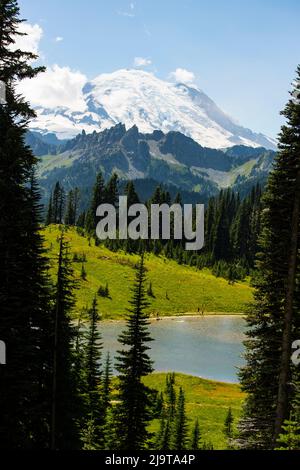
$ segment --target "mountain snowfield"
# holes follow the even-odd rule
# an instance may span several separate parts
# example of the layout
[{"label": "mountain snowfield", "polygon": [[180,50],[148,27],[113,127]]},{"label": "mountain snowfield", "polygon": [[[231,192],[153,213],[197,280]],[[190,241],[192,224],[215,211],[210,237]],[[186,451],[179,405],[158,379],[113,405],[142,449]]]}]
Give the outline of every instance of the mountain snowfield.
[{"label": "mountain snowfield", "polygon": [[164,81],[156,77],[151,73],[140,70],[127,70],[123,69],[112,73],[102,74],[90,82],[86,83],[82,91],[83,97],[84,109],[73,110],[63,107],[49,109],[41,107],[36,107],[37,117],[31,124],[31,129],[45,134],[54,133],[61,139],[71,138],[84,131],[88,133],[101,131],[122,122],[128,129],[135,125],[144,133],[151,133],[155,130],[160,130],[166,133],[170,131],[178,131],[193,139],[203,146],[217,149],[240,145],[276,149],[276,141],[262,134],[257,134],[248,129],[241,126],[225,113],[202,91],[194,85],[189,85]]}]

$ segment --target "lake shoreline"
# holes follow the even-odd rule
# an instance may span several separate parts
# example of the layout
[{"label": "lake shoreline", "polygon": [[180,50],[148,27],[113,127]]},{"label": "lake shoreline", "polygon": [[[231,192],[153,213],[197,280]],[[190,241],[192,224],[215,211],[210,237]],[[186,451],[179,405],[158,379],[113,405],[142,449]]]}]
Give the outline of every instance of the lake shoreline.
[{"label": "lake shoreline", "polygon": [[[197,377],[216,381],[234,383],[238,383],[237,367],[241,367],[244,363],[242,359],[245,323],[243,315],[225,315],[219,314],[205,315],[192,314],[188,312],[184,315],[174,315],[170,317],[162,317],[159,322],[153,317],[149,323],[149,331],[154,342],[149,351],[149,355],[152,361],[155,372],[165,372],[172,371]],[[126,327],[126,321],[113,320],[100,322],[97,327],[102,336],[103,352],[109,352],[114,359],[121,346],[118,339]]]},{"label": "lake shoreline", "polygon": [[[149,316],[149,320],[151,323],[159,321],[170,320],[174,320],[192,318],[196,319],[210,317],[246,317],[246,313],[242,313],[212,312],[207,312],[203,315],[198,313],[186,312],[188,313],[182,313],[178,314],[158,316],[159,317],[153,316]],[[126,321],[125,316],[124,318],[112,319],[104,319],[99,322],[99,324],[104,323],[118,323]]]}]

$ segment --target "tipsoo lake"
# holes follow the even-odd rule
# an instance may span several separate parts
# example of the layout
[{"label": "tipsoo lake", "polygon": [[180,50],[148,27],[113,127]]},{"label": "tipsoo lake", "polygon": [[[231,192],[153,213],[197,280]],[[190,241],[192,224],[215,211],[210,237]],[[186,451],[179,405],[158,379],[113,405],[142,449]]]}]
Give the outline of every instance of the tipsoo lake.
[{"label": "tipsoo lake", "polygon": [[[183,317],[165,317],[158,321],[151,321],[150,329],[153,340],[149,353],[154,363],[155,370],[161,372],[174,371],[219,381],[230,382],[238,382],[237,369],[243,365],[243,344],[245,328],[245,319],[239,315],[209,315],[211,316]],[[109,351],[113,359],[121,346],[117,340],[118,336],[125,327],[125,322],[121,321],[101,322],[99,326],[103,339],[104,354]]]}]

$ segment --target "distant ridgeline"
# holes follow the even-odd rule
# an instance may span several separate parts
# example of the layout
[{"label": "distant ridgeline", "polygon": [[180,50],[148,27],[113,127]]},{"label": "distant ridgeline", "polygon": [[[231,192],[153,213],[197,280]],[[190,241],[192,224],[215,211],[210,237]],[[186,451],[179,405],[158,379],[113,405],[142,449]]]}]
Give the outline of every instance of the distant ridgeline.
[{"label": "distant ridgeline", "polygon": [[[145,250],[157,255],[162,254],[182,264],[187,264],[198,268],[211,267],[215,275],[225,277],[231,282],[242,279],[254,269],[254,258],[257,251],[257,243],[260,226],[261,208],[261,187],[257,184],[251,191],[249,195],[242,199],[239,194],[230,189],[221,190],[217,196],[210,198],[206,206],[205,219],[205,247],[200,251],[186,251],[186,239],[178,240],[171,236],[170,240],[135,240],[107,240],[103,242],[108,248],[114,251],[122,249],[129,253],[139,253]],[[133,182],[128,182],[125,186],[120,184],[118,177],[115,173],[106,184],[101,172],[96,179],[89,204],[87,209],[82,211],[80,207],[81,192],[78,188],[66,192],[60,182],[56,183],[49,199],[46,217],[46,225],[55,224],[64,224],[70,226],[76,226],[79,233],[95,240],[96,244],[100,244],[95,232],[96,227],[100,219],[96,214],[96,209],[102,204],[111,204],[117,208],[120,191],[127,196],[128,206],[141,202]],[[158,185],[151,196],[145,203],[148,207],[152,204],[182,204],[180,190],[174,198],[162,185]]]},{"label": "distant ridgeline", "polygon": [[141,134],[136,126],[128,130],[121,123],[109,129],[89,134],[83,132],[73,139],[66,141],[59,141],[55,134],[42,134],[35,132],[27,132],[27,142],[32,148],[36,156],[40,157],[38,176],[43,202],[47,201],[55,184],[58,180],[67,192],[76,187],[80,189],[80,210],[87,209],[96,175],[101,171],[106,182],[115,172],[119,176],[121,193],[128,181],[134,181],[136,190],[142,202],[150,198],[158,184],[162,184],[164,189],[174,198],[179,190],[184,203],[206,203],[211,196],[216,196],[220,190],[230,187],[243,197],[251,192],[252,187],[258,183],[264,185],[274,159],[275,152],[261,148],[246,147],[241,145],[222,150],[203,147],[192,139],[178,132],[170,132],[166,134],[158,130],[150,134]]},{"label": "distant ridgeline", "polygon": [[244,278],[254,267],[254,256],[257,250],[257,239],[260,225],[261,193],[273,164],[275,152],[261,148],[235,146],[222,151],[203,147],[191,139],[178,132],[165,133],[156,130],[151,134],[140,134],[136,125],[127,131],[124,125],[120,124],[101,132],[88,135],[84,132],[72,140],[60,141],[54,134],[27,133],[27,142],[41,159],[38,170],[38,178],[47,214],[47,223],[63,223],[76,226],[90,236],[94,236],[97,223],[96,210],[101,203],[117,204],[118,195],[128,195],[128,205],[141,202],[156,204],[179,202],[184,203],[204,203],[206,207],[205,236],[205,248],[198,252],[185,252],[185,240],[154,241],[108,240],[104,244],[115,250],[122,248],[130,252],[136,252],[144,248],[157,254],[161,253],[180,262],[200,267],[211,266],[215,274],[226,277],[231,281]]}]

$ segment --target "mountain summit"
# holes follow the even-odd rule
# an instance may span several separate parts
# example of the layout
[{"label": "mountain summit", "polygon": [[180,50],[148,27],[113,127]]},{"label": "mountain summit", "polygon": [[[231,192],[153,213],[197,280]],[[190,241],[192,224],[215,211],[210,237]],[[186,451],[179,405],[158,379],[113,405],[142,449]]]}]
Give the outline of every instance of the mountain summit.
[{"label": "mountain summit", "polygon": [[126,70],[122,69],[108,74],[102,74],[85,85],[83,89],[83,94],[85,109],[76,111],[63,107],[49,109],[37,107],[37,118],[32,124],[32,129],[44,133],[54,133],[61,139],[74,137],[83,130],[88,133],[103,130],[122,122],[128,129],[135,125],[144,133],[150,133],[157,129],[166,133],[170,131],[178,131],[193,139],[203,146],[214,148],[224,148],[236,145],[241,145],[274,149],[276,145],[275,140],[254,132],[235,123],[233,119],[226,114],[202,91],[194,85],[188,85],[181,83],[173,83],[161,80],[151,73],[140,70]]}]

